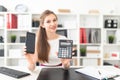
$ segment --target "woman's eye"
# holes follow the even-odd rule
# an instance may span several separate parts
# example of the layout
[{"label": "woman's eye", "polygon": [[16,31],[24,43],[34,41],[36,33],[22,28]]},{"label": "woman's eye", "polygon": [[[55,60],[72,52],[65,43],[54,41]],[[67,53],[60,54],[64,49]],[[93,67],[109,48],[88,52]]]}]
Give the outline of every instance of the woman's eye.
[{"label": "woman's eye", "polygon": [[47,23],[51,23],[53,21],[54,22],[58,21],[55,19],[51,21],[49,20],[45,22]]},{"label": "woman's eye", "polygon": [[54,19],[53,22],[56,22],[58,20]]},{"label": "woman's eye", "polygon": [[50,23],[50,21],[45,22],[48,23]]}]

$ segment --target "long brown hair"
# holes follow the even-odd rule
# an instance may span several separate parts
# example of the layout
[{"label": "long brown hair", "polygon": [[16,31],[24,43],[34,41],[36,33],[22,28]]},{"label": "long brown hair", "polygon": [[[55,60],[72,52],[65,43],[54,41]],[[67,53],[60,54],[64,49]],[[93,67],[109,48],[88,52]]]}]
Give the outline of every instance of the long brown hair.
[{"label": "long brown hair", "polygon": [[40,19],[40,24],[37,36],[37,42],[36,47],[38,56],[38,60],[41,62],[50,62],[48,61],[48,57],[50,50],[50,45],[49,45],[47,36],[45,28],[42,27],[42,26],[44,23],[44,21],[46,17],[47,16],[51,14],[54,14],[56,17],[57,18],[56,14],[53,12],[49,10],[46,10],[41,14]]}]

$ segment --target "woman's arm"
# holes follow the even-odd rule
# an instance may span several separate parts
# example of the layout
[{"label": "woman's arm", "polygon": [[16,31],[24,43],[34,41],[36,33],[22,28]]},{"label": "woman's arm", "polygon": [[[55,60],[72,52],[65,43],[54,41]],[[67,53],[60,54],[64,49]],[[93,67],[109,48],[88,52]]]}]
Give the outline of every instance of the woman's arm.
[{"label": "woman's arm", "polygon": [[70,67],[70,60],[72,59],[61,59],[62,65],[64,68],[65,69],[69,69]]},{"label": "woman's arm", "polygon": [[[64,68],[65,69],[69,69],[70,67],[70,63],[71,59],[66,59],[60,58],[62,65]],[[58,52],[56,52],[57,57],[58,56]]]},{"label": "woman's arm", "polygon": [[35,69],[35,62],[33,60],[33,54],[30,54],[25,52],[25,54],[24,54],[28,62],[28,68],[31,72],[32,71]]},{"label": "woman's arm", "polygon": [[26,52],[26,46],[24,49],[24,54],[28,62],[28,69],[31,71],[33,71],[35,68],[37,60],[37,56],[36,53],[32,54]]},{"label": "woman's arm", "polygon": [[28,62],[28,68],[31,72],[32,71],[35,69],[35,61],[33,60],[33,56],[34,54],[25,53],[25,56]]}]

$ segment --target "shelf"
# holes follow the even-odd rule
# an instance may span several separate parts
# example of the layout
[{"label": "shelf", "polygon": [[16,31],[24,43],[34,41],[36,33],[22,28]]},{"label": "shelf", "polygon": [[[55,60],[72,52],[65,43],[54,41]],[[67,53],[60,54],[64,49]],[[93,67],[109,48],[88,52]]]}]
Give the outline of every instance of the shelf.
[{"label": "shelf", "polygon": [[[58,22],[59,26],[58,26],[57,30],[61,30],[66,31],[67,38],[73,40],[73,44],[77,46],[76,47],[77,52],[75,57],[74,55],[71,62],[71,66],[76,66],[99,65],[103,65],[103,63],[107,61],[112,62],[112,61],[119,65],[120,57],[117,59],[105,58],[103,57],[107,54],[105,53],[111,54],[111,52],[120,53],[120,34],[119,36],[120,30],[120,15],[118,14],[96,14],[70,13],[57,13],[58,18]],[[39,24],[40,18],[40,13],[22,12],[24,13],[14,12],[3,12],[5,13],[0,12],[0,36],[2,36],[4,42],[0,43],[0,49],[4,49],[4,56],[0,58],[1,65],[14,66],[23,66],[27,65],[27,63],[26,59],[17,54],[19,53],[17,51],[16,54],[18,55],[14,56],[8,56],[10,55],[9,51],[13,49],[19,50],[23,51],[23,48],[25,44],[25,41],[21,42],[20,41],[20,37],[21,37],[25,38],[27,30],[28,31],[36,33],[39,27],[40,23]],[[12,28],[13,27],[8,28],[8,23],[7,25],[8,18],[8,14],[12,14],[16,16],[17,18],[18,19],[14,22],[18,24]],[[113,27],[106,26],[106,20],[110,20],[114,22],[114,19],[116,25],[113,29]],[[110,44],[109,45],[108,38],[109,35],[114,35],[115,37],[114,43]],[[11,43],[10,37],[12,34],[16,34],[17,38],[15,43]],[[86,56],[82,56],[81,57],[80,48],[85,48],[87,52],[86,51]],[[86,30],[85,34],[83,34],[85,32],[81,32],[81,29],[85,29]],[[80,40],[84,38],[87,39],[82,41]],[[81,35],[82,35],[86,36],[85,37],[81,37]],[[23,65],[21,64],[22,62],[23,64]],[[23,53],[22,51],[21,54]]]},{"label": "shelf", "polygon": [[25,59],[25,57],[7,57],[7,59]]},{"label": "shelf", "polygon": [[102,57],[79,57],[82,59],[100,59]]},{"label": "shelf", "polygon": [[104,60],[110,60],[108,61],[112,60],[113,61],[120,60],[120,59],[114,59],[108,58],[104,58]]}]

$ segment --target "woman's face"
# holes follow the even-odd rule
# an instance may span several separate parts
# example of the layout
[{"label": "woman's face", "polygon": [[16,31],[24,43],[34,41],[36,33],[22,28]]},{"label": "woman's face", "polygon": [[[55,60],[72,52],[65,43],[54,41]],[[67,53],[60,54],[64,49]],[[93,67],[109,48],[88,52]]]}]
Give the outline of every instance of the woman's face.
[{"label": "woman's face", "polygon": [[43,28],[45,28],[47,32],[51,33],[55,33],[57,28],[58,22],[56,16],[53,14],[49,14],[51,15],[46,16],[45,20],[44,18]]}]

